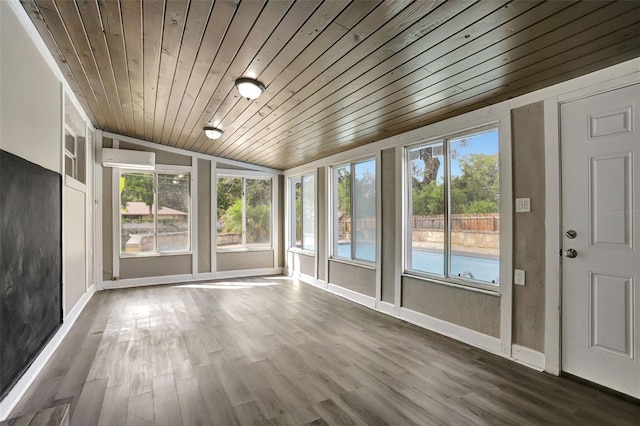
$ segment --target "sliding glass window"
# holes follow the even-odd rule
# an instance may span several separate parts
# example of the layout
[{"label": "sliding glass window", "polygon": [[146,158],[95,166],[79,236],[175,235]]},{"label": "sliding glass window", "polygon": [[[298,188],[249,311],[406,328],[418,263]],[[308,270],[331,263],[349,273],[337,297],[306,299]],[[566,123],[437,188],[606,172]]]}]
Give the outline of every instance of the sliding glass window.
[{"label": "sliding glass window", "polygon": [[376,164],[375,159],[362,161],[332,167],[333,186],[333,257],[375,262],[376,258],[376,235],[377,229],[376,206]]},{"label": "sliding glass window", "polygon": [[495,287],[499,283],[500,259],[499,255],[500,227],[500,185],[498,164],[499,154],[499,136],[497,128],[448,138],[407,148],[407,227],[407,246],[405,263],[406,271],[469,283],[487,284]]},{"label": "sliding glass window", "polygon": [[291,247],[311,251],[315,251],[315,179],[314,174],[309,174],[290,178],[291,197],[290,197],[292,210],[291,215],[293,228],[291,234],[292,238]]}]

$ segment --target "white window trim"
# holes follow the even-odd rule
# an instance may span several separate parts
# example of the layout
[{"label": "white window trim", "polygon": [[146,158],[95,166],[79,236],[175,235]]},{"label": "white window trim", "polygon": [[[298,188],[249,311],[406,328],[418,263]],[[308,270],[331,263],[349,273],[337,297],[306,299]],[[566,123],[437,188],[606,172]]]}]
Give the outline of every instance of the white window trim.
[{"label": "white window trim", "polygon": [[[404,242],[401,271],[401,275],[417,279],[454,287],[496,295],[505,294],[505,288],[510,287],[511,277],[511,232],[501,232],[505,229],[511,229],[512,202],[511,185],[511,168],[510,129],[505,129],[505,122],[511,118],[507,117],[499,120],[472,127],[456,129],[434,138],[426,139],[403,146],[402,152],[403,166],[402,186],[403,208],[402,226]],[[448,256],[451,250],[448,232],[445,232],[445,272],[444,276],[416,270],[408,268],[408,257],[412,250],[411,227],[411,183],[409,177],[409,151],[414,148],[442,142],[447,158],[443,158],[444,172],[448,185],[450,180],[449,172],[450,164],[449,151],[447,145],[449,141],[460,137],[476,135],[492,130],[498,130],[498,142],[500,193],[500,212],[501,224],[499,257],[500,265],[500,282],[495,284],[470,279],[448,276]],[[445,204],[445,230],[449,230],[448,216],[450,199]]]},{"label": "white window trim", "polygon": [[[114,238],[114,253],[117,249],[119,259],[124,259],[171,256],[189,255],[193,255],[193,221],[194,197],[193,197],[195,178],[193,173],[192,166],[184,166],[160,164],[156,164],[156,170],[148,170],[126,169],[123,173],[146,173],[153,174],[154,180],[153,186],[154,190],[154,251],[143,253],[123,253],[121,249],[122,245],[121,236],[121,232],[120,195],[119,184],[123,169],[113,168],[113,195],[112,200],[114,208],[114,216],[113,225],[115,234],[117,228],[117,246]],[[187,227],[189,230],[187,250],[182,251],[162,252],[158,251],[157,231],[158,221],[157,209],[158,207],[157,196],[158,174],[171,174],[189,173],[190,178],[189,197],[189,206],[188,223]]]},{"label": "white window trim", "polygon": [[[217,246],[217,229],[215,235],[216,241],[213,241],[216,253],[243,252],[266,251],[275,251],[275,241],[274,234],[277,230],[276,205],[276,181],[274,173],[229,169],[222,169],[218,168],[215,175],[216,198],[217,196],[217,186],[219,178],[237,178],[242,179],[242,220],[243,224],[242,237],[242,247],[232,247],[226,248]],[[246,246],[246,179],[261,180],[267,180],[271,182],[271,204],[270,231],[270,243],[261,245],[254,245],[250,247]],[[213,226],[217,226],[217,208],[212,214],[215,219]]]},{"label": "white window trim", "polygon": [[[328,190],[328,201],[330,212],[328,219],[330,239],[329,240],[329,260],[351,265],[375,269],[377,266],[380,248],[378,244],[379,224],[380,217],[376,216],[376,259],[371,261],[355,258],[355,227],[353,226],[354,198],[355,165],[373,160],[376,164],[375,203],[377,216],[379,212],[378,204],[380,199],[378,179],[381,177],[377,176],[379,160],[377,153],[374,155],[369,155],[342,162],[332,165],[328,168],[328,177],[330,184]],[[351,238],[351,257],[344,257],[336,255],[338,241],[337,232],[337,187],[334,173],[335,169],[340,168],[348,165],[350,169],[351,185],[350,197],[352,221]]]}]

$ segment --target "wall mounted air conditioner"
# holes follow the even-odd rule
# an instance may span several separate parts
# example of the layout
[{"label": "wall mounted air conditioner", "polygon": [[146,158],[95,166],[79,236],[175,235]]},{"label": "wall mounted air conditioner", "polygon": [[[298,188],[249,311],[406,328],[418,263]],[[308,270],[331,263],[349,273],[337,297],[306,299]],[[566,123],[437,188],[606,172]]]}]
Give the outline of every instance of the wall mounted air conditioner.
[{"label": "wall mounted air conditioner", "polygon": [[155,153],[151,152],[128,150],[122,149],[102,148],[102,163],[103,167],[113,167],[129,169],[155,170]]}]

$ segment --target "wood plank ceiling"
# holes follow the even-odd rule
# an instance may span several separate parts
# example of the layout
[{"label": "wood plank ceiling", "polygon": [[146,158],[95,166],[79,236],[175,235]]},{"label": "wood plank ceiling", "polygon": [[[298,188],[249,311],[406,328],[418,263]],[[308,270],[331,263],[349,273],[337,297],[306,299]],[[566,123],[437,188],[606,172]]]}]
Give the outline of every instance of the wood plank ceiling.
[{"label": "wood plank ceiling", "polygon": [[[192,0],[21,0],[25,8],[97,128],[176,147],[276,168],[285,169],[491,104],[640,56],[640,1],[606,2],[535,1],[395,0],[318,1]],[[240,97],[233,82],[242,75],[259,79],[268,89],[254,102]],[[207,139],[201,129],[210,121],[225,132],[217,142]]]}]

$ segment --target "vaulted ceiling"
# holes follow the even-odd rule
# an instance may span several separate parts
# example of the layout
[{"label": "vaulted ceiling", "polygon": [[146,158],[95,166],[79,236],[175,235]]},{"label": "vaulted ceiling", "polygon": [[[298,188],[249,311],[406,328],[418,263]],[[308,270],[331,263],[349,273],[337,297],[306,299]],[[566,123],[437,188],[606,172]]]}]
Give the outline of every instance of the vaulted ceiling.
[{"label": "vaulted ceiling", "polygon": [[[640,56],[640,1],[609,2],[418,0],[295,1],[217,0],[21,0],[25,8],[94,124],[100,129],[171,146],[276,168],[285,169],[491,104]],[[252,102],[239,96],[233,82],[241,76],[256,78],[268,86],[262,96]],[[224,130],[221,140],[208,140],[201,129],[209,122]]]}]

